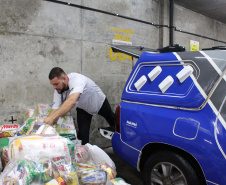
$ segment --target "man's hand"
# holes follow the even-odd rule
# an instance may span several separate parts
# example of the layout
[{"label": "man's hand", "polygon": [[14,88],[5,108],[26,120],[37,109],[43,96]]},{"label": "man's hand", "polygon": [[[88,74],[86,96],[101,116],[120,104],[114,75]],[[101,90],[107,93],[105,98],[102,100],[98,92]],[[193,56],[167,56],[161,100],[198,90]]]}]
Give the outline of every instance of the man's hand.
[{"label": "man's hand", "polygon": [[47,117],[42,121],[45,123],[50,125],[54,125],[53,124],[55,120],[51,118],[51,116]]},{"label": "man's hand", "polygon": [[81,93],[73,93],[73,94],[69,96],[67,100],[63,103],[59,109],[55,110],[53,110],[47,118],[45,118],[43,122],[49,124],[49,125],[53,125],[54,122],[60,117],[64,115],[71,110],[74,106],[80,94]]}]

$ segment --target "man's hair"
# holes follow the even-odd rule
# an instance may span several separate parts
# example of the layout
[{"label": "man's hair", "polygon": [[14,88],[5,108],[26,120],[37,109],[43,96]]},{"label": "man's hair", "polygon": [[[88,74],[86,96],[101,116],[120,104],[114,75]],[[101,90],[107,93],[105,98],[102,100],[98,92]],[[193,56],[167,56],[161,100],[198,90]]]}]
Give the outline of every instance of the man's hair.
[{"label": "man's hair", "polygon": [[60,78],[64,73],[65,75],[67,74],[63,71],[64,70],[58,67],[55,67],[50,71],[49,76],[49,80],[51,80],[55,78],[55,77]]}]

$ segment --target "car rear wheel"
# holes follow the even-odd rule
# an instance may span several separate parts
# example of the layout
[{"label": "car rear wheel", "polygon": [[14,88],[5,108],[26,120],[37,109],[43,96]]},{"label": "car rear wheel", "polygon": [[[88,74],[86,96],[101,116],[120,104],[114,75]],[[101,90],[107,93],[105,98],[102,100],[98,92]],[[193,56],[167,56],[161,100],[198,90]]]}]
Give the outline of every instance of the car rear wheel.
[{"label": "car rear wheel", "polygon": [[143,176],[144,174],[144,185],[199,185],[200,183],[198,177],[193,168],[184,158],[177,154],[173,152],[169,151],[160,151],[162,152],[158,152],[151,155],[145,164],[144,169]]}]

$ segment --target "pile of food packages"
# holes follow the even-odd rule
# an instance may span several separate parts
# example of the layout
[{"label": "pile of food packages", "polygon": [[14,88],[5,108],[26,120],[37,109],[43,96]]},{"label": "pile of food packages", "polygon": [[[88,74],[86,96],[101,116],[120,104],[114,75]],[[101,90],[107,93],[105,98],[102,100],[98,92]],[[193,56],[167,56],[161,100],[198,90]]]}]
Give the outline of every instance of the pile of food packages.
[{"label": "pile of food packages", "polygon": [[81,145],[81,141],[77,139],[77,135],[72,116],[68,115],[59,118],[57,122],[52,126],[43,123],[43,119],[51,112],[51,107],[48,105],[38,104],[36,108],[27,110],[23,118],[23,124],[9,124],[0,126],[0,147],[1,151],[0,170],[0,184],[3,185],[89,185],[128,185],[122,178],[116,177],[116,168],[114,163],[108,155],[100,148],[98,146],[89,144]]}]

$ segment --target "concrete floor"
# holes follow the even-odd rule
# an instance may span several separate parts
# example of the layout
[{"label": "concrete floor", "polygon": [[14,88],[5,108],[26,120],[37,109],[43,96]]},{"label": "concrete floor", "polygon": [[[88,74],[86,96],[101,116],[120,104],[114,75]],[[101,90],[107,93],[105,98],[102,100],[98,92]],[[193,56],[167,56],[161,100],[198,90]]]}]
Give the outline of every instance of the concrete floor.
[{"label": "concrete floor", "polygon": [[112,159],[116,166],[117,176],[123,178],[128,184],[135,185],[143,185],[142,178],[142,173],[139,172],[134,168],[124,161],[114,153],[112,147],[108,147],[110,148],[105,148],[104,150],[109,156]]}]

